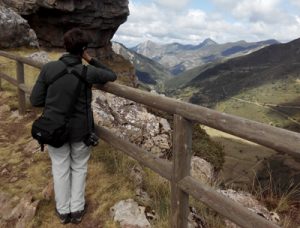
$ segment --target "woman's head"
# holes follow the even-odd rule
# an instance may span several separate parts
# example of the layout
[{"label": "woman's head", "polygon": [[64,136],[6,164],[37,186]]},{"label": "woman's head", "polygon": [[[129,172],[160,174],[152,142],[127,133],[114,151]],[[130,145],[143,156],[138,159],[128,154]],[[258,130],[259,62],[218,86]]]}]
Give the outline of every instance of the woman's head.
[{"label": "woman's head", "polygon": [[68,52],[75,55],[82,55],[83,51],[87,46],[89,42],[88,36],[87,35],[84,31],[79,28],[73,28],[65,33],[64,36],[64,44],[67,52]]}]

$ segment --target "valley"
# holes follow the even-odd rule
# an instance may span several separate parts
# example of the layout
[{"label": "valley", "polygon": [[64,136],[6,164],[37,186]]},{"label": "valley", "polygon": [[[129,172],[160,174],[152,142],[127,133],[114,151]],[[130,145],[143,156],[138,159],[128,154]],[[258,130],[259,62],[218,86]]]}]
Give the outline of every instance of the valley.
[{"label": "valley", "polygon": [[[300,52],[300,38],[285,44],[274,44],[234,58],[219,59],[208,64],[200,65],[189,70],[185,70],[177,75],[165,81],[164,90],[157,91],[178,99],[214,109],[218,111],[242,117],[293,131],[300,132]],[[269,181],[267,174],[273,175],[274,184],[284,191],[285,187],[290,185],[289,181],[300,183],[299,168],[299,161],[289,156],[280,155],[274,151],[210,128],[204,127],[205,130],[212,140],[224,146],[225,158],[224,166],[220,174],[221,181],[225,184],[239,188],[249,187],[258,179],[262,185],[267,186]],[[157,47],[153,48],[153,52],[158,51]],[[285,172],[285,178],[282,174],[283,168]],[[146,54],[151,57],[149,50]]]}]

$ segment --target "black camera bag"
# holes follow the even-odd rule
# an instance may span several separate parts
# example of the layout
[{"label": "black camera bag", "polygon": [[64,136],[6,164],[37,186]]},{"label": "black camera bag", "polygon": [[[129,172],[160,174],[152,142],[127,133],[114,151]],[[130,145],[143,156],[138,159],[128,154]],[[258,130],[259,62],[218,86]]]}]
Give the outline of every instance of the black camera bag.
[{"label": "black camera bag", "polygon": [[46,117],[42,114],[39,118],[34,121],[32,127],[31,131],[32,137],[38,141],[41,146],[41,151],[44,151],[44,145],[47,144],[52,146],[58,148],[67,142],[69,138],[69,118],[74,108],[74,106],[77,100],[77,96],[76,95],[80,93],[81,88],[82,84],[81,81],[85,83],[85,78],[87,71],[87,66],[83,66],[83,71],[81,75],[77,72],[75,70],[71,70],[65,69],[61,72],[55,76],[49,85],[53,84],[56,80],[68,73],[70,73],[75,76],[79,79],[78,85],[77,86],[68,112],[65,119],[65,123],[59,124],[51,119]]},{"label": "black camera bag", "polygon": [[43,151],[44,144],[48,144],[54,147],[58,148],[62,146],[65,142],[67,142],[69,134],[68,125],[67,123],[62,124],[64,125],[59,125],[50,119],[45,117],[42,115],[37,119],[33,122],[32,129],[31,128],[32,137],[36,139],[39,143],[41,146],[41,151]]}]

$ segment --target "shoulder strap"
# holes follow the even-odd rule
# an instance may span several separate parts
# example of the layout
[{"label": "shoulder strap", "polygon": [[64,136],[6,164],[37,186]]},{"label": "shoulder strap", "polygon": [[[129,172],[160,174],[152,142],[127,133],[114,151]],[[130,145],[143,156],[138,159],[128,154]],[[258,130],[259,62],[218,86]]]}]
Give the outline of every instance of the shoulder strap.
[{"label": "shoulder strap", "polygon": [[71,67],[77,65],[78,63],[73,64],[69,64],[65,61],[62,59],[58,60],[61,61],[65,66],[65,67],[62,71],[55,75],[51,81],[49,83],[49,87],[52,84],[61,77],[67,74],[68,73],[73,73],[73,71],[77,73],[78,74],[75,70],[71,69],[73,70],[69,70],[68,67]]},{"label": "shoulder strap", "polygon": [[49,82],[49,86],[52,84],[61,77],[68,73],[68,71],[65,67],[62,71],[55,75],[51,81]]},{"label": "shoulder strap", "polygon": [[70,73],[74,75],[75,76],[87,86],[91,86],[90,85],[87,81],[86,78],[87,72],[87,68],[84,64],[83,67],[82,72],[80,75],[76,70],[72,69]]},{"label": "shoulder strap", "polygon": [[69,110],[66,116],[67,121],[69,120],[72,113],[75,107],[75,104],[78,99],[80,92],[82,84],[83,77],[87,74],[86,73],[87,69],[85,65],[82,70],[81,76],[77,71],[73,70],[71,70],[72,75],[74,75],[79,79],[78,82],[77,87],[76,87],[74,95],[73,95]]}]

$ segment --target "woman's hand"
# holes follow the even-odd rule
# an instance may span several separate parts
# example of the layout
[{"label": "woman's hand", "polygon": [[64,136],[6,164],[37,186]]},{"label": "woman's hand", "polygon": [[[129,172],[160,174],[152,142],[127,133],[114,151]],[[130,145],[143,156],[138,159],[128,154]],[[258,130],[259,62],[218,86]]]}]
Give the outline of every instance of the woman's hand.
[{"label": "woman's hand", "polygon": [[88,54],[87,50],[84,50],[82,56],[83,59],[89,63],[91,61],[92,57]]}]

